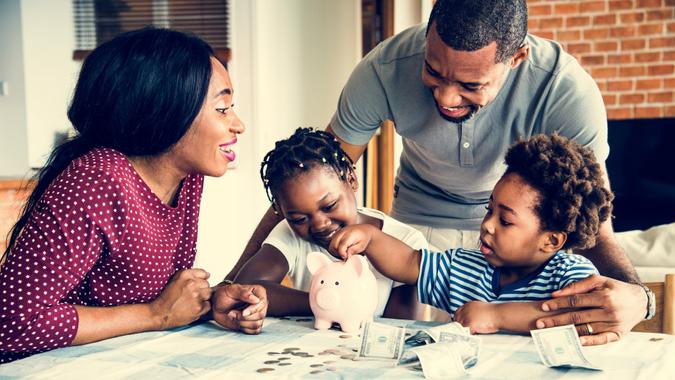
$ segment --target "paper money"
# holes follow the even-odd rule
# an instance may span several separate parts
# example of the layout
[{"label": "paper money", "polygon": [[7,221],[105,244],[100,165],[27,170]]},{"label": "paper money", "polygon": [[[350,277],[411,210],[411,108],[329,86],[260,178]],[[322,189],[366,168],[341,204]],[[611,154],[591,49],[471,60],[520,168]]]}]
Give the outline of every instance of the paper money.
[{"label": "paper money", "polygon": [[414,353],[418,358],[421,365],[424,376],[428,379],[444,379],[461,377],[466,376],[467,372],[462,362],[461,356],[458,350],[456,344],[448,342],[441,342],[412,348],[410,351]]},{"label": "paper money", "polygon": [[565,325],[551,328],[532,330],[531,333],[540,358],[544,365],[551,367],[558,367],[563,366],[585,368],[595,370],[601,370],[603,369],[593,364],[584,356],[581,343],[578,334],[574,325]]},{"label": "paper money", "polygon": [[477,364],[480,350],[481,341],[479,337],[446,331],[441,331],[439,336],[438,343],[450,343],[453,347],[460,355],[464,368],[468,369],[473,367]]},{"label": "paper money", "polygon": [[390,360],[396,362],[400,359],[403,349],[405,334],[405,328],[387,325],[369,321],[366,321],[363,325],[361,332],[361,343],[356,356],[356,360]]}]

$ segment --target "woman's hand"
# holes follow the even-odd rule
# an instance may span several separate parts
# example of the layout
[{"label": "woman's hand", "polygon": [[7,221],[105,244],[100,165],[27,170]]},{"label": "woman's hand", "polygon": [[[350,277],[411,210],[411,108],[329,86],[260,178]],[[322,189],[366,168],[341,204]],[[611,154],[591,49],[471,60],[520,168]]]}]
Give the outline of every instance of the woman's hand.
[{"label": "woman's hand", "polygon": [[195,321],[210,310],[210,299],[212,291],[207,280],[209,277],[209,273],[201,269],[187,269],[176,272],[157,299],[150,303],[150,307],[154,314],[158,319],[158,327],[163,330],[176,327],[186,325]]},{"label": "woman's hand", "polygon": [[259,334],[262,330],[263,322],[267,312],[268,304],[266,290],[263,286],[259,285],[228,284],[216,288],[212,298],[214,320],[223,327],[234,330],[238,330],[247,334]]},{"label": "woman's hand", "polygon": [[456,311],[454,320],[462,325],[462,326],[470,328],[471,333],[485,334],[498,332],[500,329],[499,323],[500,317],[498,311],[498,304],[479,301],[470,301],[462,306]]},{"label": "woman's hand", "polygon": [[[576,325],[583,345],[596,345],[616,341],[631,330],[638,323],[643,320],[646,313],[647,296],[642,288],[637,285],[626,283],[599,275],[594,275],[572,284],[552,294],[554,298],[542,304],[542,310],[564,312],[550,317],[542,318],[537,321],[537,328],[544,328],[572,324]],[[592,330],[589,332],[589,324]]]},{"label": "woman's hand", "polygon": [[344,227],[333,236],[328,250],[335,256],[344,260],[345,260],[354,255],[365,252],[372,239],[371,229],[376,227],[364,224],[359,225],[353,225]]}]

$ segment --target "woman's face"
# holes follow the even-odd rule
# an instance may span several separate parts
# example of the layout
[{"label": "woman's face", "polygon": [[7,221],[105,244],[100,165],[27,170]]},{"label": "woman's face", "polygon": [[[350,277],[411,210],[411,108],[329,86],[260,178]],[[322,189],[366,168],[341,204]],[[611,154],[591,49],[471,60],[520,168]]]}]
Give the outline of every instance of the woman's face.
[{"label": "woman's face", "polygon": [[212,73],[206,98],[200,111],[189,130],[172,149],[172,154],[175,158],[180,170],[186,173],[197,173],[217,177],[222,176],[227,170],[229,163],[235,160],[236,156],[233,147],[237,140],[237,134],[243,133],[245,129],[233,109],[233,90],[228,72],[220,62],[211,57]]}]

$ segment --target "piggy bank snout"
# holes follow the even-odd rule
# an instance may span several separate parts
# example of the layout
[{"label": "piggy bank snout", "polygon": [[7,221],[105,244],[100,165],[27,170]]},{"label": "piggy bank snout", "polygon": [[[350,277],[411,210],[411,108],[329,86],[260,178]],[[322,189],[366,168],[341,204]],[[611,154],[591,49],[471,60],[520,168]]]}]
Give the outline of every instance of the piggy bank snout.
[{"label": "piggy bank snout", "polygon": [[320,288],[316,293],[316,302],[318,306],[322,309],[327,310],[331,310],[337,308],[340,303],[340,297],[339,293],[336,289],[328,288]]}]

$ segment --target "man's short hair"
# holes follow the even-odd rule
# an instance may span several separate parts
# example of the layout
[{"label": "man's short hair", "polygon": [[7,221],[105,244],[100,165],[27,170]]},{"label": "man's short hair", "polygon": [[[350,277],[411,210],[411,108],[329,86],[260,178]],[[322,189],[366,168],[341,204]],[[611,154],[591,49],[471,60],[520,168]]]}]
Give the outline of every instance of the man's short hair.
[{"label": "man's short hair", "polygon": [[496,63],[501,63],[512,57],[523,42],[527,33],[527,6],[525,0],[436,0],[428,22],[428,29],[435,21],[437,32],[443,42],[452,49],[463,51],[474,51],[485,47],[495,40],[497,44]]}]

